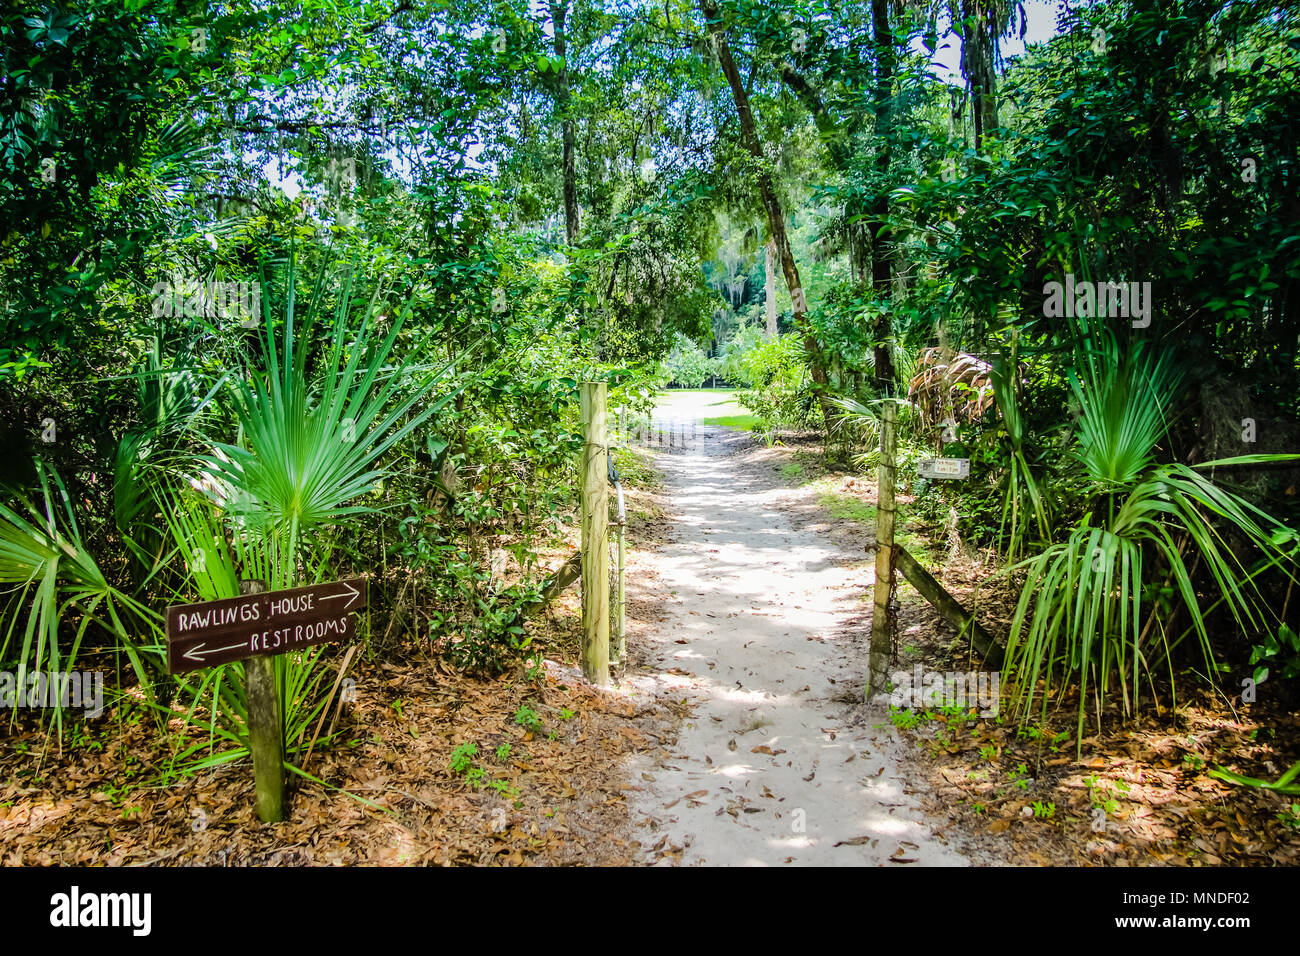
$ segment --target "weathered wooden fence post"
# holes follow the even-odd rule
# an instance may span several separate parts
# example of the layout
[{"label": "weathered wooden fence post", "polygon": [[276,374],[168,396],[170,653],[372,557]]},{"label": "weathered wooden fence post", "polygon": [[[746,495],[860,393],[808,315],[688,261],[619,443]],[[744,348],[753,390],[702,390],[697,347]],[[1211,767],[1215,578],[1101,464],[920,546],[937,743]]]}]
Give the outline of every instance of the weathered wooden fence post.
[{"label": "weathered wooden fence post", "polygon": [[887,398],[882,407],[881,422],[881,454],[878,472],[877,550],[875,564],[874,603],[869,654],[868,697],[878,694],[886,689],[891,651],[891,611],[889,605],[893,585],[895,564],[894,545],[896,454],[896,435],[895,428],[897,408],[891,397]]},{"label": "weathered wooden fence post", "polygon": [[[278,822],[283,820],[284,793],[283,744],[283,720],[275,673],[275,658],[271,656],[256,656],[245,661],[245,689],[248,711],[248,732],[254,767],[257,814],[262,822]],[[244,579],[240,585],[241,594],[256,594],[266,590],[264,581]]]},{"label": "weathered wooden fence post", "polygon": [[590,682],[601,685],[608,683],[610,606],[608,531],[608,449],[606,435],[606,411],[607,387],[605,383],[585,382],[580,385],[581,410],[584,432],[581,496],[582,557],[582,616],[583,622],[582,663],[584,675]]}]

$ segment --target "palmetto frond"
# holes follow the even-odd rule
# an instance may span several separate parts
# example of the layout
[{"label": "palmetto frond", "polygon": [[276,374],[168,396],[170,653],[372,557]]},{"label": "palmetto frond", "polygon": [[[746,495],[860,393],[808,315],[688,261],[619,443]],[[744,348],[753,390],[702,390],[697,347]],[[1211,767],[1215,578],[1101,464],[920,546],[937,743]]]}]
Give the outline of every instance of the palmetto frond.
[{"label": "palmetto frond", "polygon": [[[86,630],[94,623],[115,635],[142,683],[147,679],[141,650],[157,641],[159,621],[158,615],[109,583],[84,541],[65,488],[57,473],[48,473],[39,459],[36,464],[41,493],[40,502],[20,500],[15,509],[0,503],[0,586],[9,586],[9,598],[20,611],[8,616],[9,627],[0,639],[0,658],[18,660],[17,683],[22,686],[29,671],[67,672],[73,669]],[[60,644],[64,622],[73,621],[71,641],[65,646]],[[55,710],[56,725],[61,730],[62,711]]]},{"label": "palmetto frond", "polygon": [[1172,365],[1168,353],[1155,357],[1139,344],[1127,357],[1121,354],[1113,337],[1105,337],[1099,347],[1083,352],[1079,370],[1069,372],[1070,385],[1083,414],[1079,424],[1076,456],[1095,483],[1107,487],[1123,486],[1132,482],[1153,464],[1156,445],[1167,431],[1169,408],[1182,376]]},{"label": "palmetto frond", "polygon": [[[374,508],[360,502],[384,475],[381,461],[386,452],[435,414],[455,392],[430,401],[430,394],[452,371],[454,362],[435,369],[394,357],[394,346],[403,332],[407,313],[404,309],[388,320],[380,310],[381,291],[374,293],[354,330],[350,321],[351,279],[344,280],[323,350],[314,364],[309,364],[323,290],[324,274],[319,278],[305,318],[296,316],[291,268],[279,342],[272,322],[265,324],[265,349],[270,361],[267,372],[233,384],[234,408],[242,431],[239,444],[217,444],[212,454],[203,457],[206,472],[228,494],[224,509],[251,530],[285,536],[286,554],[294,554],[302,530],[333,523]],[[421,353],[418,345],[404,349],[407,356]]]},{"label": "palmetto frond", "polygon": [[[1167,413],[1181,378],[1166,356],[1153,357],[1139,346],[1123,356],[1110,338],[1083,356],[1069,381],[1082,410],[1075,453],[1095,485],[1095,509],[1077,523],[1066,538],[1016,566],[1027,574],[1013,618],[1005,657],[1013,709],[1023,720],[1039,693],[1045,708],[1054,676],[1076,675],[1080,683],[1079,734],[1091,689],[1099,703],[1117,685],[1126,714],[1137,708],[1139,678],[1172,664],[1171,651],[1189,634],[1197,635],[1209,677],[1217,670],[1207,619],[1212,609],[1222,606],[1243,632],[1266,627],[1272,616],[1254,581],[1266,569],[1283,567],[1290,559],[1277,521],[1235,494],[1215,484],[1204,472],[1217,468],[1295,460],[1295,455],[1256,455],[1205,463],[1194,468],[1179,463],[1155,464],[1155,450],[1168,428]],[[1191,623],[1176,634],[1151,609],[1159,579]],[[1195,553],[1219,597],[1207,606],[1199,594],[1185,553]],[[1224,536],[1229,528],[1251,544],[1253,569]]]}]

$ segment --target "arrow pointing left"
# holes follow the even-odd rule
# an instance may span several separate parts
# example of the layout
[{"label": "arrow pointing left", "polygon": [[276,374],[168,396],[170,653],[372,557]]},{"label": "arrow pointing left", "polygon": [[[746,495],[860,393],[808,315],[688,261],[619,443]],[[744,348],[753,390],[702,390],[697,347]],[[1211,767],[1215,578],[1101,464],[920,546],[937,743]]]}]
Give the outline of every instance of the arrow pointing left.
[{"label": "arrow pointing left", "polygon": [[207,647],[206,643],[201,643],[196,645],[185,652],[182,656],[187,659],[201,663],[205,660],[207,656],[216,654],[225,651],[245,648],[248,646],[247,642],[242,642],[219,648],[204,649]]}]

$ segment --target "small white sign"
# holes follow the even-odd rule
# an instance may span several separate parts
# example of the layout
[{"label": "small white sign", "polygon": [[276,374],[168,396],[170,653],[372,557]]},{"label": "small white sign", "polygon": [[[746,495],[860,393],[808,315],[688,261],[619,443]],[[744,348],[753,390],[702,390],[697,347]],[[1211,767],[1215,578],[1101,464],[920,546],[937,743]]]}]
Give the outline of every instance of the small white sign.
[{"label": "small white sign", "polygon": [[938,458],[921,460],[918,465],[918,474],[922,477],[932,479],[960,480],[968,478],[970,473],[970,460],[966,458]]}]

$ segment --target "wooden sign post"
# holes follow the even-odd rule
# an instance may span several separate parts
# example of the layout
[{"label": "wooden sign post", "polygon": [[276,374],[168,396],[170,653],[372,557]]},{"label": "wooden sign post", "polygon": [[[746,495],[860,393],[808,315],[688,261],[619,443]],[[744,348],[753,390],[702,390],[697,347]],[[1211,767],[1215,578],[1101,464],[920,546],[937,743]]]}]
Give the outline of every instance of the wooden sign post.
[{"label": "wooden sign post", "polygon": [[240,597],[167,608],[168,673],[181,673],[246,659],[245,679],[250,749],[253,758],[258,818],[267,823],[283,820],[284,772],[284,729],[273,656],[323,643],[352,641],[356,637],[353,613],[367,607],[368,589],[364,578],[277,591],[266,591],[264,581],[242,580]]},{"label": "wooden sign post", "polygon": [[[245,688],[250,752],[253,758],[257,815],[264,822],[280,822],[284,818],[283,717],[276,679],[274,658],[270,656],[257,656],[249,659],[245,667]],[[241,594],[250,595],[265,592],[265,582],[245,579],[241,584]]]},{"label": "wooden sign post", "polygon": [[602,382],[585,382],[580,385],[581,411],[584,433],[581,474],[582,590],[582,617],[583,621],[582,664],[584,675],[588,681],[600,685],[608,683],[609,667],[609,628],[608,485],[608,450],[606,434],[607,385]]}]

